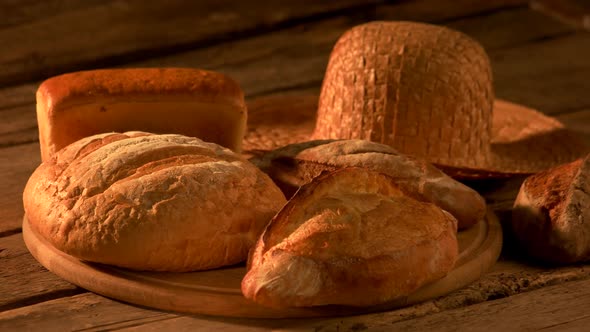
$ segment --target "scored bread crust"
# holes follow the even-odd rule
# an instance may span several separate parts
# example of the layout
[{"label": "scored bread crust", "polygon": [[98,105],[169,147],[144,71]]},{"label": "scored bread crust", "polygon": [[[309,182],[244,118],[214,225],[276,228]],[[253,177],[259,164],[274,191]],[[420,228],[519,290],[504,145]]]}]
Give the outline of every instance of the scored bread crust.
[{"label": "scored bread crust", "polygon": [[386,174],[396,180],[396,184],[407,193],[411,193],[421,200],[431,202],[452,214],[458,221],[459,229],[468,228],[483,219],[486,211],[485,200],[474,190],[451,178],[427,162],[399,153],[394,149],[386,145],[363,140],[317,140],[307,142],[292,144],[269,152],[251,159],[251,161],[272,178],[288,197],[294,193],[298,188],[323,172],[345,167],[363,167]]},{"label": "scored bread crust", "polygon": [[242,291],[245,297],[263,305],[275,307],[293,307],[331,305],[369,306],[387,302],[410,294],[422,286],[441,278],[452,269],[458,254],[458,245],[456,237],[457,222],[450,214],[430,203],[420,202],[405,194],[395,186],[394,180],[383,174],[360,168],[344,168],[319,177],[303,187],[272,220],[250,253],[248,261],[248,271],[242,282]]},{"label": "scored bread crust", "polygon": [[565,264],[590,260],[590,155],[585,158],[538,173],[527,178],[523,183],[514,204],[512,215],[512,229],[523,247],[530,255],[538,259],[552,263]]},{"label": "scored bread crust", "polygon": [[59,151],[54,158],[40,165],[29,179],[23,195],[24,207],[32,228],[58,249],[81,259],[139,270],[184,271],[208,269],[240,262],[246,259],[247,253],[271,218],[285,204],[285,198],[269,177],[240,156],[216,144],[204,142],[198,139],[179,135],[155,135],[139,132],[94,135],[76,142]]}]

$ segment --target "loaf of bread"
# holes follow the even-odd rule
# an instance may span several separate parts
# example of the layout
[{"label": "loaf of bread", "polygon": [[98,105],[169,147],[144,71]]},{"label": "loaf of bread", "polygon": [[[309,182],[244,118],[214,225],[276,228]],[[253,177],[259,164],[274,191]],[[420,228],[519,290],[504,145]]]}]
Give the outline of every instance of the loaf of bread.
[{"label": "loaf of bread", "polygon": [[263,305],[275,307],[336,305],[366,306],[384,303],[410,294],[422,286],[443,277],[452,269],[458,254],[458,245],[456,235],[457,222],[450,214],[430,203],[421,202],[403,193],[396,185],[394,179],[380,173],[360,168],[345,168],[321,176],[301,188],[269,224],[251,252],[248,261],[248,271],[241,283],[242,291],[245,297]]},{"label": "loaf of bread", "polygon": [[283,191],[288,198],[300,187],[323,172],[351,166],[368,168],[386,174],[394,179],[401,190],[416,196],[423,201],[432,202],[453,215],[458,221],[460,230],[466,228],[483,219],[486,211],[485,200],[474,190],[456,181],[425,161],[416,159],[399,153],[387,145],[361,140],[318,140],[289,145],[251,159],[251,161],[268,174]]},{"label": "loaf of bread", "polygon": [[38,167],[28,181],[23,196],[24,206],[31,228],[61,251],[84,260],[140,270],[189,271],[208,269],[237,263],[246,259],[248,251],[255,242],[269,221],[286,202],[284,196],[267,175],[239,155],[214,143],[208,143],[196,138],[177,135],[156,135],[140,132],[126,132],[90,136],[69,145]]},{"label": "loaf of bread", "polygon": [[512,223],[514,233],[526,251],[532,256],[540,260],[553,263],[564,264],[590,260],[590,155],[585,158],[538,173],[527,178],[522,185],[514,205]]},{"label": "loaf of bread", "polygon": [[243,94],[238,84],[230,78],[219,73],[195,69],[179,68],[116,69],[85,71],[66,74],[50,78],[42,83],[37,92],[37,114],[42,160],[47,160],[56,152],[67,145],[84,137],[106,132],[139,131],[147,131],[157,133],[173,133],[200,138],[205,141],[216,143],[240,153],[242,139],[245,134],[247,115]]}]

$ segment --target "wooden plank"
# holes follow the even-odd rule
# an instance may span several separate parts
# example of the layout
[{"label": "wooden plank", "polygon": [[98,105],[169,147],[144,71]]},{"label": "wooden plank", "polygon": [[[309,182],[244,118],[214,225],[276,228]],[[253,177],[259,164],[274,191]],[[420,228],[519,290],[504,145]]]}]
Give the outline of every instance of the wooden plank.
[{"label": "wooden plank", "polygon": [[70,11],[47,12],[36,19],[22,24],[7,26],[0,30],[0,43],[9,46],[0,55],[0,85],[20,83],[54,75],[62,72],[85,68],[110,66],[136,59],[146,58],[154,54],[163,54],[254,33],[284,25],[297,20],[320,16],[335,11],[350,9],[357,10],[360,5],[372,7],[373,1],[348,0],[336,1],[291,0],[254,5],[248,2],[225,0],[187,2],[180,0],[172,0],[164,2],[148,2],[135,0],[121,1],[110,0],[97,5],[85,7]]},{"label": "wooden plank", "polygon": [[482,44],[488,51],[512,47],[540,39],[553,38],[557,36],[566,35],[576,30],[571,27],[525,7],[484,14],[476,17],[470,17],[452,21],[445,23],[446,26],[464,32]]},{"label": "wooden plank", "polygon": [[297,26],[265,35],[217,45],[164,57],[155,58],[129,65],[142,67],[177,66],[199,67],[225,73],[238,81],[248,97],[266,94],[287,89],[312,86],[319,87],[323,78],[328,59],[333,46],[342,33],[351,27],[363,22],[363,18],[355,15],[350,15]]},{"label": "wooden plank", "polygon": [[0,181],[0,212],[0,237],[4,233],[10,234],[20,230],[22,219],[24,212],[22,205],[22,193],[29,177],[40,162],[39,143],[29,143],[0,149],[0,177],[3,181]]},{"label": "wooden plank", "polygon": [[0,330],[9,331],[31,331],[35,330],[42,331],[65,331],[82,330],[86,331],[109,330],[132,326],[156,320],[170,319],[178,315],[126,305],[91,293],[86,293],[56,300],[47,301],[42,303],[0,313]]},{"label": "wooden plank", "polygon": [[590,94],[588,94],[588,79],[590,72],[590,33],[582,32],[564,36],[525,44],[513,48],[489,51],[493,67],[496,92],[496,95],[504,99],[536,108],[546,113],[551,114],[586,108],[590,107]]},{"label": "wooden plank", "polygon": [[35,110],[35,95],[39,82],[32,83],[0,89],[0,116],[2,120],[0,123],[0,148],[20,144],[33,142],[38,140],[37,122]]},{"label": "wooden plank", "polygon": [[[535,294],[542,287],[573,280],[578,280],[590,277],[587,265],[549,269],[524,265],[520,263],[500,261],[490,273],[477,282],[468,287],[436,300],[393,311],[359,316],[316,319],[262,320],[225,318],[167,313],[124,304],[89,293],[61,298],[7,311],[0,313],[0,330],[6,328],[19,330],[37,326],[41,328],[56,327],[67,330],[84,329],[91,331],[96,330],[134,328],[142,330],[175,330],[180,328],[184,330],[205,329],[240,331],[255,331],[272,329],[313,330],[330,331],[335,329],[348,330],[364,326],[370,328],[425,316],[460,308],[489,300],[512,296],[506,300],[510,302],[514,295],[526,292],[526,297]],[[584,287],[590,290],[590,283],[586,281]]]},{"label": "wooden plank", "polygon": [[379,6],[376,12],[376,19],[381,20],[408,20],[439,23],[462,17],[473,16],[516,7],[526,7],[528,0],[493,0],[489,1],[467,0],[456,0],[452,2],[452,5],[447,2],[435,0],[410,0],[397,2],[392,4]]},{"label": "wooden plank", "polygon": [[[149,60],[130,63],[125,66],[143,66],[147,67],[170,66],[180,66],[197,67],[223,72],[235,78],[241,85],[249,97],[292,89],[319,89],[331,49],[341,34],[349,28],[366,20],[364,16],[348,15],[311,23],[307,23],[261,36],[244,39],[229,43],[224,43],[173,55],[154,58]],[[559,35],[570,30],[566,27],[527,9],[517,8],[478,17],[449,22],[450,26],[473,36],[490,50],[520,44],[524,41],[533,40]],[[30,142],[36,139],[34,106],[25,106],[34,101],[35,84],[29,84],[22,87],[0,90],[0,111],[7,120],[4,124],[0,125],[0,146]]]},{"label": "wooden plank", "polygon": [[38,87],[38,83],[33,83],[29,84],[19,85],[0,89],[0,112],[5,109],[12,107],[16,107],[35,103],[35,93]]},{"label": "wooden plank", "polygon": [[[573,323],[578,327],[585,326],[580,324],[575,324],[576,319],[585,319],[584,323],[588,321],[588,316],[585,310],[590,299],[590,281],[585,280],[578,282],[568,283],[501,300],[502,310],[494,311],[497,301],[485,302],[481,304],[451,311],[441,310],[439,314],[432,315],[424,311],[428,307],[412,308],[420,318],[412,319],[412,314],[403,310],[362,316],[311,320],[292,320],[255,322],[242,320],[204,321],[185,316],[147,323],[131,327],[125,330],[157,331],[162,330],[175,330],[179,328],[190,329],[215,327],[215,329],[252,331],[271,329],[295,330],[300,331],[325,331],[394,330],[448,330],[471,330],[480,326],[486,331],[490,331],[490,325],[478,325],[482,320],[496,320],[500,311],[510,321],[510,310],[518,310],[513,317],[518,318],[509,322],[501,322],[496,329],[492,322],[493,330],[515,327],[514,323],[531,315],[535,310],[527,310],[527,300],[543,300],[536,303],[535,308],[550,315],[528,322],[525,326],[534,328],[538,326],[547,327],[555,326],[550,321],[557,321]],[[421,325],[422,321],[427,321],[433,316],[439,318],[443,321],[434,321],[430,324]],[[447,318],[447,313],[454,313],[460,310],[464,315],[456,315],[453,320]],[[573,298],[578,310],[567,309]],[[581,296],[576,298],[575,290],[582,288]],[[463,320],[465,316],[473,318],[473,322],[467,322]],[[556,305],[561,306],[562,310],[554,310]],[[517,304],[512,304],[512,299],[516,299]]]},{"label": "wooden plank", "polygon": [[87,0],[83,1],[75,0],[47,0],[43,1],[29,0],[4,0],[0,2],[0,29],[7,27],[42,19],[52,13],[61,12],[59,13],[64,13],[68,11],[74,11],[94,6],[103,2],[105,2],[100,0]]},{"label": "wooden plank", "polygon": [[582,136],[590,146],[590,107],[585,109],[584,109],[557,115],[556,117],[570,129]]},{"label": "wooden plank", "polygon": [[574,27],[590,30],[590,3],[586,0],[532,0],[530,6],[532,8],[557,19]]},{"label": "wooden plank", "polygon": [[38,131],[34,104],[26,104],[26,105],[8,108],[0,111],[0,116],[2,116],[3,120],[0,124],[0,147],[12,146],[19,144],[36,142],[38,139]]},{"label": "wooden plank", "polygon": [[53,298],[73,295],[85,291],[60,278],[48,271],[35,260],[29,253],[23,242],[21,233],[0,238],[0,281],[0,312],[14,308],[20,307],[44,301]]},{"label": "wooden plank", "polygon": [[590,302],[590,279],[562,284],[541,289],[531,293],[514,296],[510,298],[487,302],[481,304],[420,318],[392,324],[383,324],[382,326],[394,330],[424,330],[451,331],[464,330],[475,331],[528,330],[587,330],[590,319],[587,309]]}]

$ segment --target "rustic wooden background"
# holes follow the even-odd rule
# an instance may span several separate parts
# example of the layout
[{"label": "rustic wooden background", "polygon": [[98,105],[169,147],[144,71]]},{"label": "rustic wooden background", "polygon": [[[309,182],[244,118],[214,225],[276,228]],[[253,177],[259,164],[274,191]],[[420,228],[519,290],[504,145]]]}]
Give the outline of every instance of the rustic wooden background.
[{"label": "rustic wooden background", "polygon": [[[590,265],[555,267],[538,266],[527,260],[509,238],[501,260],[489,274],[469,287],[439,299],[396,311],[362,316],[330,319],[261,321],[181,315],[127,305],[85,291],[57,277],[38,264],[27,251],[21,236],[22,203],[21,194],[27,179],[40,161],[35,112],[35,92],[40,81],[53,75],[74,70],[109,67],[186,66],[220,71],[234,77],[242,86],[248,99],[279,94],[318,93],[331,48],[341,33],[354,25],[373,20],[411,20],[441,24],[467,33],[484,45],[492,61],[497,96],[538,109],[557,118],[590,141],[590,0],[459,0],[453,1],[423,0],[407,1],[341,0],[337,1],[291,0],[269,2],[214,0],[195,1],[71,0],[0,0],[0,230],[0,330],[50,329],[85,330],[192,330],[200,328],[247,331],[274,328],[323,331],[339,330],[396,329],[439,330],[505,328],[559,330],[587,328],[590,324]],[[493,183],[494,192],[487,193],[490,200],[503,200],[493,195],[499,188],[517,188],[518,181]]]}]

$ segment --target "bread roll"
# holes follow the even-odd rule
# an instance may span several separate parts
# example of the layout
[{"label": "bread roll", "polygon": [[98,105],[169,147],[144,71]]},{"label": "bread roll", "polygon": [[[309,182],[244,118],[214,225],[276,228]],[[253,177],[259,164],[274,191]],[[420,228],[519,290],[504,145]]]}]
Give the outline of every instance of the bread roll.
[{"label": "bread roll", "polygon": [[174,133],[200,138],[205,141],[216,143],[240,153],[242,139],[245,133],[247,114],[242,91],[237,83],[230,78],[219,73],[186,68],[116,69],[85,71],[61,75],[48,79],[41,84],[37,92],[37,114],[42,160],[47,160],[60,149],[73,142],[84,137],[106,132],[137,130],[158,133]]},{"label": "bread roll", "polygon": [[531,256],[544,261],[555,263],[572,263],[590,260],[590,155],[585,158],[530,176],[523,182],[513,208],[512,224],[515,235]]},{"label": "bread roll", "polygon": [[272,178],[289,198],[298,188],[323,172],[351,166],[368,168],[386,174],[394,179],[401,190],[411,193],[423,201],[432,202],[452,214],[458,221],[460,230],[469,227],[483,219],[486,211],[485,200],[474,190],[452,179],[436,168],[425,161],[416,159],[399,153],[389,146],[362,140],[320,140],[290,145],[250,159],[254,163]]},{"label": "bread roll", "polygon": [[85,260],[141,270],[174,271],[188,271],[209,269],[240,262],[246,259],[248,251],[272,217],[286,202],[284,196],[268,177],[248,161],[219,145],[180,135],[155,135],[137,132],[96,135],[82,139],[61,150],[51,159],[41,164],[30,177],[23,195],[24,207],[32,229],[61,251]]},{"label": "bread roll", "polygon": [[263,305],[277,307],[319,306],[332,304],[356,306],[366,306],[379,304],[409,295],[423,285],[441,278],[452,269],[458,254],[458,245],[456,237],[457,222],[451,215],[432,204],[418,201],[404,194],[395,184],[393,179],[383,174],[360,168],[345,168],[319,177],[303,187],[272,220],[252,250],[248,262],[248,271],[242,282],[242,291],[245,297]]}]

